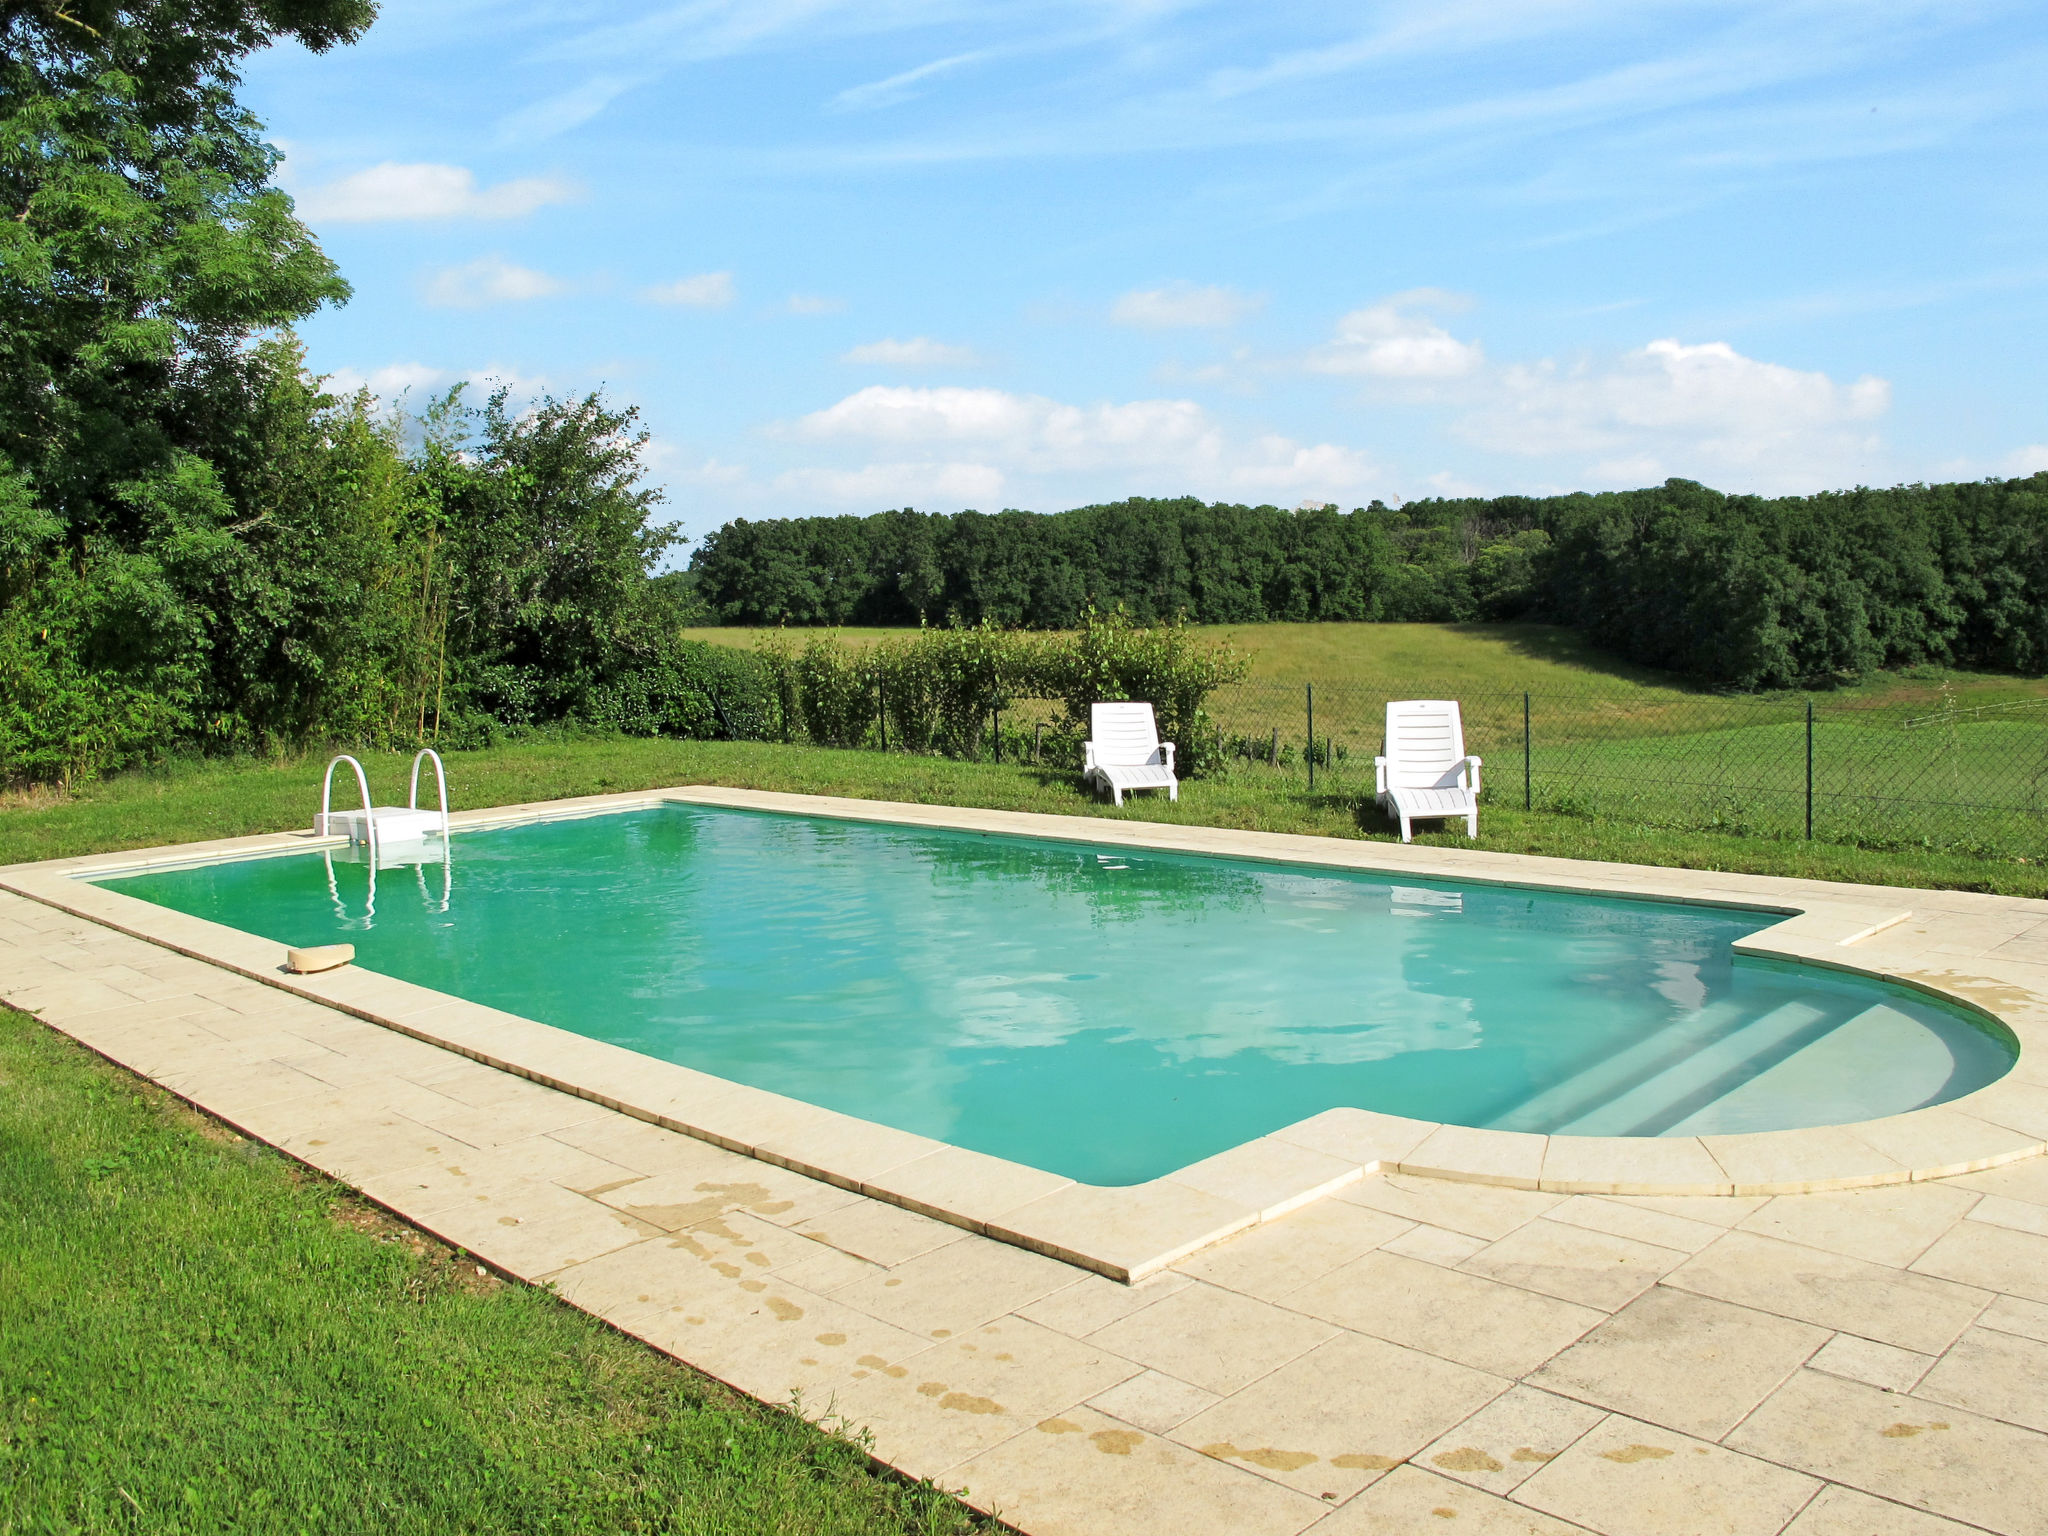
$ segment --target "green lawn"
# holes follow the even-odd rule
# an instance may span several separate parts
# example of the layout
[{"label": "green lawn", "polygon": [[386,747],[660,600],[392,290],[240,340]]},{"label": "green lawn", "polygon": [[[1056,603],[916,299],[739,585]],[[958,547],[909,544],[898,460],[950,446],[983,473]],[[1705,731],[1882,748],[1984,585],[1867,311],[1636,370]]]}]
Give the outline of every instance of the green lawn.
[{"label": "green lawn", "polygon": [[502,1283],[325,1179],[208,1121],[20,1013],[0,1008],[0,1533],[306,1533],[448,1536],[453,1532],[730,1534],[955,1533],[983,1527],[950,1497],[876,1471],[861,1450],[790,1413],[752,1403],[529,1287]]},{"label": "green lawn", "polygon": [[[1348,759],[1309,791],[1302,771],[1244,764],[1217,778],[1187,782],[1177,805],[1155,795],[1132,798],[1119,812],[1085,794],[1074,774],[1015,765],[745,742],[717,743],[615,738],[548,738],[448,757],[453,802],[460,808],[691,783],[1271,830],[1356,838],[1393,836],[1373,807],[1370,757]],[[1480,846],[1505,851],[1891,884],[2048,895],[2048,869],[2037,862],[1925,850],[1879,851],[1788,837],[1738,836],[1707,829],[1677,830],[1630,820],[1625,812],[1596,818],[1519,809],[1517,764],[1490,758],[1496,790],[1482,817]],[[308,826],[317,805],[321,758],[295,760],[182,763],[84,786],[67,798],[33,800],[0,810],[0,864]],[[364,759],[380,799],[402,793],[407,757],[373,753]],[[1462,833],[1423,833],[1421,840],[1463,845]]]}]

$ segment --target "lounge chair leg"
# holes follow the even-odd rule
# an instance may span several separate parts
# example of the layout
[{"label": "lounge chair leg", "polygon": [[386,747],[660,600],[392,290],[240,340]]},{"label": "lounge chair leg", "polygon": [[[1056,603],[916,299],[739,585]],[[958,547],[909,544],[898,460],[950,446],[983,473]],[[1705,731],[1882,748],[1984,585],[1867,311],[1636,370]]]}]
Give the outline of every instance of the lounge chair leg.
[{"label": "lounge chair leg", "polygon": [[1467,818],[1468,834],[1469,839],[1476,840],[1477,834],[1477,816],[1475,814]]},{"label": "lounge chair leg", "polygon": [[1403,815],[1400,819],[1401,840],[1404,844],[1412,841],[1412,830],[1409,816]]},{"label": "lounge chair leg", "polygon": [[1177,802],[1178,794],[1177,782],[1169,786],[1169,797],[1170,801]]}]

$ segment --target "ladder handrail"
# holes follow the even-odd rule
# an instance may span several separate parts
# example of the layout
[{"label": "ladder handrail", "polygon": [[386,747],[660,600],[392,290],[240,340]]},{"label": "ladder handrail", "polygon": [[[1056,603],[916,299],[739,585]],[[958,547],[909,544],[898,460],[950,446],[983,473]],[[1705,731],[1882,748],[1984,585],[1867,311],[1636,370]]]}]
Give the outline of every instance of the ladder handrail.
[{"label": "ladder handrail", "polygon": [[378,841],[375,815],[365,772],[358,760],[347,754],[338,754],[329,762],[323,782],[320,828],[324,835],[328,830],[328,818],[331,813],[331,788],[333,772],[338,765],[346,761],[353,769],[361,793],[367,841],[374,862],[378,849]]},{"label": "ladder handrail", "polygon": [[449,836],[448,796],[443,762],[438,752],[431,748],[425,748],[416,753],[412,763],[408,809],[418,809],[417,802],[421,758],[431,758],[435,769],[441,818],[440,831],[445,843]]}]

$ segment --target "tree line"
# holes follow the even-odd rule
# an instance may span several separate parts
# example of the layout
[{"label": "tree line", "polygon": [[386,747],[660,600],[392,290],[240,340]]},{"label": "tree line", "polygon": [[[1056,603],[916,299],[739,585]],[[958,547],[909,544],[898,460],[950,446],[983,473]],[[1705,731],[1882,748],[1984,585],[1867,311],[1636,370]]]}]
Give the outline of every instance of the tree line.
[{"label": "tree line", "polygon": [[1778,498],[1723,494],[1685,479],[1635,491],[1546,497],[1448,498],[1344,511],[1137,498],[1058,513],[932,514],[907,509],[857,516],[732,521],[704,538],[690,560],[699,596],[722,623],[841,625],[989,624],[1068,629],[1089,609],[1120,608],[1142,622],[1543,620],[1578,628],[1597,644],[1629,659],[1740,688],[1804,686],[1884,667],[1933,662],[2032,673],[2048,670],[2048,473],[2025,479],[1909,486]]}]

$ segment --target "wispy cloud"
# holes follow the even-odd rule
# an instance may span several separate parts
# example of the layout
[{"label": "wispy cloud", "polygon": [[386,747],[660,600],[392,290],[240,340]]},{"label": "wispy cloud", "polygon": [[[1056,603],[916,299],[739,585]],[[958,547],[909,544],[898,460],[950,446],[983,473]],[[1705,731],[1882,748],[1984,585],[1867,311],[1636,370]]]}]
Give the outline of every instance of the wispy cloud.
[{"label": "wispy cloud", "polygon": [[452,164],[385,162],[301,193],[295,200],[302,215],[316,222],[347,223],[472,219],[497,220],[521,217],[548,205],[569,202],[579,194],[576,185],[556,177],[527,177],[480,188],[472,170]]},{"label": "wispy cloud", "polygon": [[685,277],[663,284],[654,285],[641,290],[641,296],[649,302],[666,306],[696,308],[720,308],[730,305],[736,297],[736,288],[731,271],[716,271]]},{"label": "wispy cloud", "polygon": [[1247,294],[1226,286],[1201,286],[1179,281],[1158,288],[1134,290],[1123,294],[1112,307],[1111,318],[1117,324],[1145,328],[1219,328],[1231,325],[1262,308],[1264,297]]},{"label": "wispy cloud", "polygon": [[857,346],[844,353],[841,360],[848,363],[910,369],[979,367],[981,361],[979,355],[969,347],[944,343],[924,336],[903,340],[889,338]]},{"label": "wispy cloud", "polygon": [[562,293],[567,285],[559,279],[537,270],[517,265],[496,256],[488,256],[463,265],[440,269],[427,278],[423,298],[431,307],[474,308],[536,300]]},{"label": "wispy cloud", "polygon": [[1337,323],[1335,338],[1309,355],[1308,366],[1317,373],[1361,375],[1389,379],[1451,379],[1473,373],[1484,363],[1479,343],[1460,341],[1430,317],[1430,311],[1469,308],[1469,300],[1436,288],[1407,291],[1346,314]]},{"label": "wispy cloud", "polygon": [[832,98],[830,105],[839,111],[866,111],[897,104],[917,94],[917,86],[987,57],[983,51],[958,54],[936,60],[879,80],[848,88]]}]

